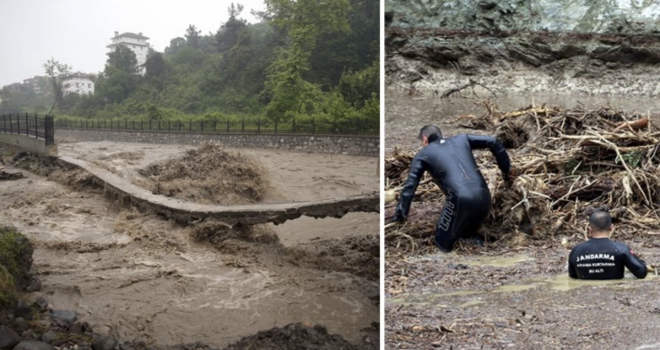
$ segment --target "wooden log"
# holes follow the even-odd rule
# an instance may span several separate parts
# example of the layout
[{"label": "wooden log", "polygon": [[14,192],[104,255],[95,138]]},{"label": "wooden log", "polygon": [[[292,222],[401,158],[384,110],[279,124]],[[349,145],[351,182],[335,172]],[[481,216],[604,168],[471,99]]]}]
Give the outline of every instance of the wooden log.
[{"label": "wooden log", "polygon": [[649,118],[643,118],[638,120],[630,122],[624,122],[622,123],[613,130],[615,131],[626,130],[626,129],[635,131],[643,128],[647,126],[649,122]]}]

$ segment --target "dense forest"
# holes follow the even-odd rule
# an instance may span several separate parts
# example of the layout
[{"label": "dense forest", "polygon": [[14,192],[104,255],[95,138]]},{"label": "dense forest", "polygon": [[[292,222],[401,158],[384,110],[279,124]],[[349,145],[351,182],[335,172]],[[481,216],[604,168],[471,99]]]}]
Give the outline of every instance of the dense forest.
[{"label": "dense forest", "polygon": [[378,129],[379,110],[379,0],[265,0],[266,10],[257,14],[261,21],[249,24],[242,16],[244,6],[232,3],[228,8],[229,18],[219,25],[217,32],[204,35],[192,24],[161,53],[151,50],[143,67],[139,67],[134,53],[126,47],[119,47],[109,54],[103,71],[96,77],[94,95],[62,94],[62,81],[71,68],[50,60],[45,66],[49,80],[49,103],[29,92],[10,92],[5,88],[1,93],[0,113],[47,111],[52,108],[56,118],[169,120],[178,119],[209,119],[218,120],[231,117],[256,117],[285,123],[293,118],[340,121],[354,119],[366,120]]}]

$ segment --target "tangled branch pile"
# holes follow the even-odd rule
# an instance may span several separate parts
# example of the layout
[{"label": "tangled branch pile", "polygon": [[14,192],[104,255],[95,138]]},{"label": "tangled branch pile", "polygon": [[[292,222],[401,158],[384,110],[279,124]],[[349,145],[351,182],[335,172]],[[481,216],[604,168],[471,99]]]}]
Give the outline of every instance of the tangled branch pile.
[{"label": "tangled branch pile", "polygon": [[[524,108],[510,113],[502,113],[485,101],[487,112],[482,116],[462,116],[448,123],[466,122],[461,127],[483,130],[496,136],[507,148],[513,164],[519,175],[511,188],[506,189],[491,153],[477,154],[477,161],[491,190],[492,200],[491,212],[480,233],[490,240],[511,240],[517,243],[530,239],[547,239],[559,234],[571,236],[584,232],[586,219],[591,212],[600,209],[609,210],[618,226],[618,235],[660,233],[660,132],[649,120],[638,115],[629,115],[610,107],[593,110],[576,109],[564,110],[545,106]],[[430,179],[425,179],[418,189],[407,225],[390,231],[389,237],[425,238],[432,235],[444,199],[440,190]],[[391,218],[402,185],[407,175],[413,152],[397,150],[386,161],[386,186],[389,196],[386,215]]]},{"label": "tangled branch pile", "polygon": [[182,157],[151,164],[145,168],[139,170],[140,175],[146,177],[135,183],[152,191],[153,193],[177,198],[192,202],[208,204],[223,204],[232,205],[256,203],[262,200],[269,187],[269,183],[266,169],[262,167],[258,161],[244,154],[227,150],[221,145],[212,142],[208,142],[195,149],[187,151]]}]

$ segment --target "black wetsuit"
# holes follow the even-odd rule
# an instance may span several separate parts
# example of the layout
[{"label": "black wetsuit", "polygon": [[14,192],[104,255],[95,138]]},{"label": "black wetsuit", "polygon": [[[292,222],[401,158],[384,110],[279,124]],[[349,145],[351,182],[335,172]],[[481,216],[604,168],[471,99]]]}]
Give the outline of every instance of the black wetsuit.
[{"label": "black wetsuit", "polygon": [[442,213],[437,223],[434,242],[441,250],[451,251],[455,242],[459,238],[467,238],[476,235],[479,228],[487,216],[490,209],[491,196],[487,184],[478,168],[472,152],[475,149],[484,149],[489,148],[495,157],[505,179],[508,179],[510,168],[510,160],[502,144],[493,137],[462,134],[446,139],[429,138],[429,144],[418,152],[412,161],[409,175],[402,189],[400,201],[396,209],[394,221],[405,221],[416,189],[425,170],[431,174],[436,184],[440,187],[447,197]]},{"label": "black wetsuit", "polygon": [[590,238],[589,240],[578,245],[573,248],[569,256],[569,267],[568,269],[570,278],[595,280],[616,279],[623,279],[625,266],[638,278],[645,278],[647,274],[647,268],[645,263],[635,255],[626,244],[613,241],[607,238]]}]

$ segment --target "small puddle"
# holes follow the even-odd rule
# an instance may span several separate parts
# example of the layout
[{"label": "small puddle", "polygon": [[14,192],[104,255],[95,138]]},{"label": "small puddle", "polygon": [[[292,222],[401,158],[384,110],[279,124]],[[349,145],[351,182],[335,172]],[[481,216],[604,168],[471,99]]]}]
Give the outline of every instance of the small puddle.
[{"label": "small puddle", "polygon": [[552,290],[559,291],[567,291],[586,286],[606,286],[610,288],[621,288],[619,289],[633,288],[636,283],[652,280],[657,280],[657,275],[650,273],[643,279],[639,279],[630,274],[626,273],[623,279],[611,280],[578,280],[570,278],[567,274],[558,275],[549,279],[544,280],[543,282],[548,283],[551,287]]},{"label": "small puddle", "polygon": [[[548,279],[536,280],[526,284],[519,284],[503,285],[494,289],[481,291],[471,290],[456,291],[443,293],[428,293],[415,296],[404,296],[396,298],[388,298],[388,303],[399,304],[407,304],[432,306],[438,308],[445,308],[450,306],[446,304],[442,304],[439,302],[446,302],[448,297],[478,295],[498,293],[512,293],[524,291],[540,287],[550,287],[549,289],[553,291],[566,292],[577,288],[589,286],[605,286],[609,288],[623,289],[634,288],[636,284],[644,281],[655,280],[659,278],[654,274],[650,274],[644,279],[639,279],[630,274],[626,274],[624,279],[616,280],[576,280],[571,278],[566,274],[561,274]],[[486,302],[479,299],[470,300],[457,306],[459,307],[467,307],[485,303]]]},{"label": "small puddle", "polygon": [[506,256],[483,256],[475,257],[460,255],[454,252],[449,253],[440,253],[430,254],[422,256],[409,258],[408,262],[413,263],[423,261],[444,261],[456,265],[482,266],[499,267],[510,267],[522,262],[531,261],[535,259],[527,255],[521,254]]},{"label": "small puddle", "polygon": [[471,300],[464,303],[458,306],[460,308],[464,308],[482,304],[483,304],[486,302],[481,300],[475,299],[476,300]]},{"label": "small puddle", "polygon": [[522,255],[517,255],[501,257],[497,256],[484,256],[480,257],[475,260],[468,260],[461,262],[468,265],[477,266],[505,267],[510,267],[522,262],[530,261],[535,260],[527,255]]}]

